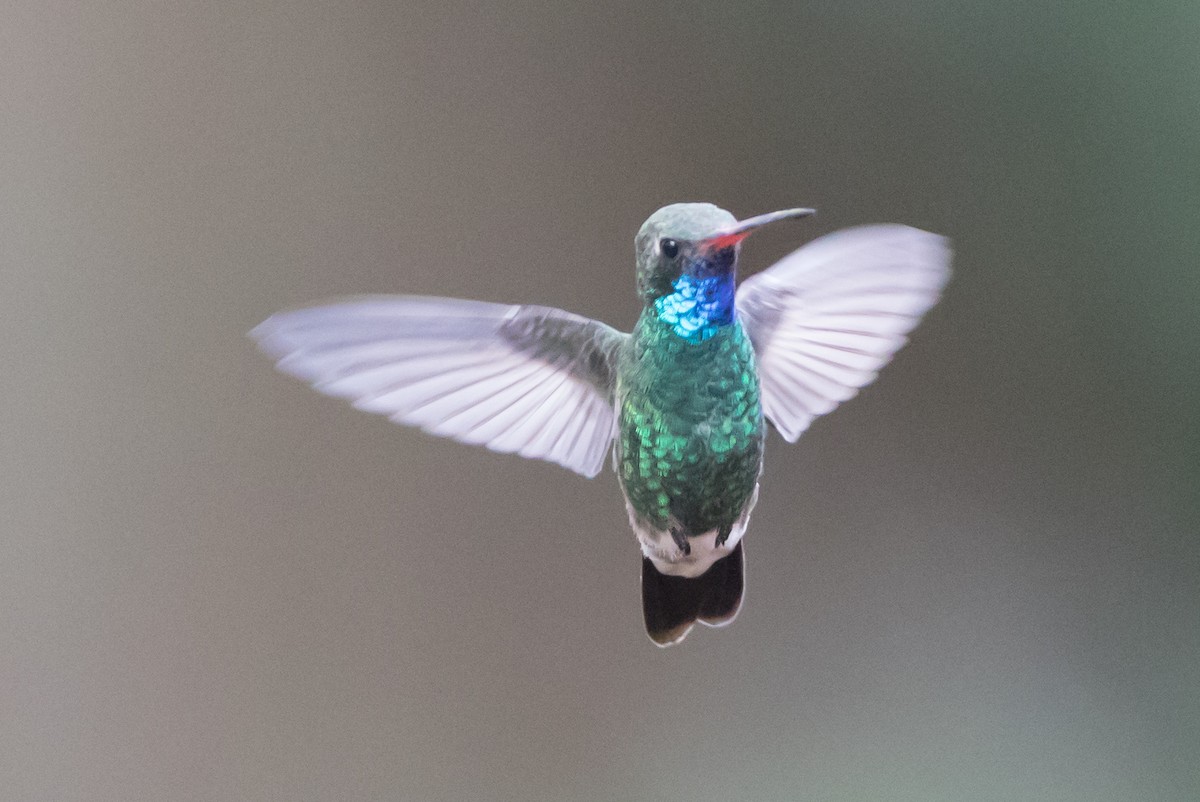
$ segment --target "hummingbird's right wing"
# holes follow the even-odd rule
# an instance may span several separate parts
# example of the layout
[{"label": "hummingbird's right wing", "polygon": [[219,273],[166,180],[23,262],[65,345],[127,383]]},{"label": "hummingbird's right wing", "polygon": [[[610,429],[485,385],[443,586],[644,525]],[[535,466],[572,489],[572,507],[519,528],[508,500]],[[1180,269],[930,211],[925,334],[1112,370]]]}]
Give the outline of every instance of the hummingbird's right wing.
[{"label": "hummingbird's right wing", "polygon": [[755,347],[761,382],[764,414],[788,441],[793,443],[815,418],[830,411],[871,382],[906,340],[906,336],[936,301],[949,275],[950,249],[946,238],[902,225],[871,225],[842,230],[814,240],[741,284],[736,293],[737,315]]},{"label": "hummingbird's right wing", "polygon": [[613,392],[617,349],[628,336],[596,321],[547,307],[505,305],[444,298],[408,296],[372,296],[276,314],[250,332],[263,351],[278,360],[277,368],[306,381],[322,393],[351,400],[356,408],[387,415],[395,422],[417,426],[432,434],[557,463],[589,478],[600,472],[614,434]]}]

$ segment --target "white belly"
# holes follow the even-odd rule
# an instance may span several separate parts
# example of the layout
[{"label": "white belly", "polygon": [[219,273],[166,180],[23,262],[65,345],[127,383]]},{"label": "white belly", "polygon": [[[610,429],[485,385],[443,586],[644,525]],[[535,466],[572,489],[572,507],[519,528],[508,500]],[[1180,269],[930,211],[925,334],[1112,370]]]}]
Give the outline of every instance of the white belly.
[{"label": "white belly", "polygon": [[694,579],[705,573],[715,562],[731,553],[743,536],[758,496],[757,484],[741,515],[734,524],[725,543],[720,546],[716,545],[718,530],[714,529],[688,539],[690,552],[686,554],[677,546],[669,531],[656,530],[639,517],[627,500],[626,505],[630,523],[644,555],[651,560],[657,570],[662,574]]}]

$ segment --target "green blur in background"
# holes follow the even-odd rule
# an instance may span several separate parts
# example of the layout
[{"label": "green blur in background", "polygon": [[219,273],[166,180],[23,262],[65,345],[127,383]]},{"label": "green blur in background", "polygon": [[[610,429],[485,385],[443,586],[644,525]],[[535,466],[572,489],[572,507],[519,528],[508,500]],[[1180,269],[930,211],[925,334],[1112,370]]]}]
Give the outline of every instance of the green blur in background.
[{"label": "green blur in background", "polygon": [[[1200,798],[1200,12],[1196,3],[829,3],[579,4],[117,2],[78,5],[14,0],[0,32],[0,355],[5,377],[0,433],[0,798],[18,800],[1183,800]],[[555,467],[432,439],[322,397],[274,372],[244,333],[275,310],[345,294],[397,291],[560,306],[628,329],[635,319],[632,236],[654,208],[678,200],[710,200],[742,216],[801,204],[821,210],[816,220],[766,230],[743,248],[743,271],[759,270],[812,236],[857,223],[899,221],[949,235],[957,253],[948,292],[879,381],[789,446],[772,435],[760,502],[747,538],[747,605],[736,624],[662,652],[641,631],[637,552],[611,472],[591,482]]]}]

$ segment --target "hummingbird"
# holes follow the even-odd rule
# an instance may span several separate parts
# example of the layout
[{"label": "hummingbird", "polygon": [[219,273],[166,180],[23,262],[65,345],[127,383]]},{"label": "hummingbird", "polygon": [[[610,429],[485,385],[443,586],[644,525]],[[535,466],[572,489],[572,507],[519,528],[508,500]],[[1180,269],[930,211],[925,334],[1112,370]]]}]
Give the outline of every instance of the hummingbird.
[{"label": "hummingbird", "polygon": [[736,284],[742,240],[766,224],[814,215],[814,209],[794,208],[741,219],[710,203],[675,203],[653,212],[635,236],[636,290],[643,309],[631,333],[556,308],[421,296],[385,295],[354,297],[275,314],[250,333],[280,370],[312,384],[313,389],[433,434],[552,462],[590,478],[599,474],[609,453],[640,550],[643,618],[648,636],[661,647],[680,642],[698,622],[714,628],[730,624],[741,610],[745,580],[743,536],[758,497],[768,423],[788,442],[795,442],[815,418],[829,412],[873,380],[938,297],[949,276],[950,250],[946,238],[900,224],[852,227],[813,240],[765,270]]}]

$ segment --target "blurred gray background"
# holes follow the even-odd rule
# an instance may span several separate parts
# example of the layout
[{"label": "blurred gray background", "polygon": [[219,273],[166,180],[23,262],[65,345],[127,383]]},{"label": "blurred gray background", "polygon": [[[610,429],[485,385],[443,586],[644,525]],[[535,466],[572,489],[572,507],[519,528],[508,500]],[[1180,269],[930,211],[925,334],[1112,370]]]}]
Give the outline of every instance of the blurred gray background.
[{"label": "blurred gray background", "polygon": [[[1200,798],[1200,201],[1200,7],[1193,2],[1133,4],[1059,3],[614,3],[162,2],[54,3],[14,0],[0,29],[0,725],[0,798],[18,800],[1180,800]],[[628,328],[636,318],[631,238],[654,208],[676,200],[711,200],[741,215],[812,204],[819,218],[763,232],[743,249],[743,270],[757,271],[816,234],[863,222],[901,221],[951,236],[957,271],[945,297],[878,382],[790,446],[772,436],[761,501],[747,541],[748,603],[731,629],[695,632],[679,649],[657,650],[641,631],[637,552],[611,472],[590,482],[556,467],[431,439],[321,396],[274,371],[244,334],[274,310],[345,294],[400,291],[557,305]]]}]

